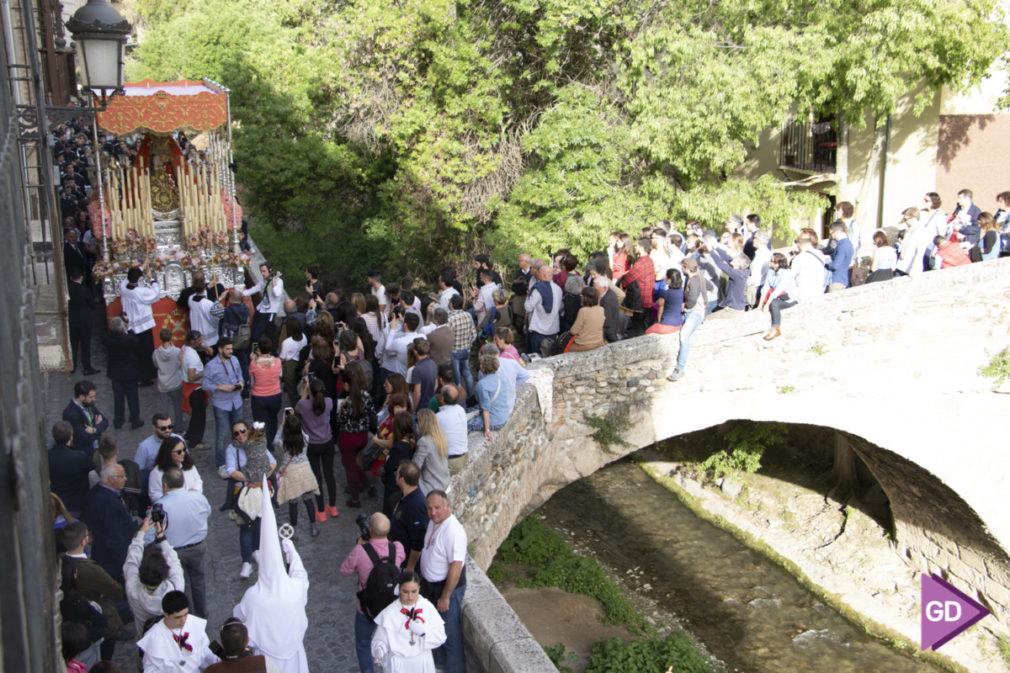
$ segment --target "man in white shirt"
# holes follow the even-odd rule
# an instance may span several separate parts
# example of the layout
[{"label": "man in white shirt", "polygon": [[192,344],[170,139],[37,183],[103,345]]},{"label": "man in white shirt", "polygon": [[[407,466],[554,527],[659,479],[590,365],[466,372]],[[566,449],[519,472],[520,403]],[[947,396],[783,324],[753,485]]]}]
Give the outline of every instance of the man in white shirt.
[{"label": "man in white shirt", "polygon": [[189,604],[184,593],[180,591],[170,591],[162,600],[163,619],[150,628],[136,644],[144,652],[143,673],[196,673],[220,661],[209,649],[209,640],[206,634],[206,620],[189,614]]},{"label": "man in white shirt", "polygon": [[436,414],[436,419],[440,428],[446,436],[448,448],[448,461],[451,474],[455,475],[467,465],[468,461],[467,423],[465,410],[458,404],[459,398],[458,388],[452,384],[447,384],[442,387],[441,392],[443,403]]},{"label": "man in white shirt", "polygon": [[208,530],[208,519],[211,513],[211,507],[204,494],[185,489],[182,471],[177,467],[169,467],[164,473],[162,480],[163,496],[156,502],[163,507],[167,523],[165,537],[176,552],[183,568],[186,586],[191,590],[193,611],[196,616],[206,618],[205,557],[205,541]]},{"label": "man in white shirt", "polygon": [[407,349],[414,339],[422,336],[416,333],[421,321],[417,313],[407,313],[402,320],[402,331],[400,327],[401,319],[394,319],[386,331],[385,345],[383,355],[383,367],[392,373],[398,373],[406,376],[407,366]]},{"label": "man in white shirt", "polygon": [[434,604],[445,622],[446,643],[433,652],[436,666],[442,668],[448,673],[465,673],[462,634],[460,624],[460,606],[465,592],[466,576],[464,567],[467,551],[467,534],[462,525],[451,512],[449,499],[445,491],[435,490],[425,496],[429,518],[425,536],[425,544],[421,556],[421,595]]},{"label": "man in white shirt", "polygon": [[154,351],[153,332],[155,322],[151,306],[159,300],[160,294],[158,283],[153,281],[146,287],[138,284],[144,273],[142,268],[133,267],[129,269],[126,279],[120,283],[120,295],[123,312],[127,319],[129,331],[139,336],[136,353],[139,360],[140,371],[138,378],[142,383],[154,382],[157,372],[151,357]]},{"label": "man in white shirt", "polygon": [[551,266],[545,264],[538,271],[538,282],[533,284],[525,302],[525,312],[529,321],[527,331],[528,353],[540,353],[540,346],[543,340],[557,335],[560,330],[559,318],[562,301],[562,289],[552,281],[554,271]]},{"label": "man in white shirt", "polygon": [[370,287],[371,294],[376,297],[379,304],[380,312],[388,317],[389,313],[388,308],[389,308],[384,286],[381,281],[381,273],[377,270],[373,270],[368,273],[367,277],[367,281]]},{"label": "man in white shirt", "polygon": [[450,300],[453,295],[459,294],[455,288],[450,284],[452,280],[452,272],[450,268],[441,272],[438,279],[438,283],[440,291],[438,300],[438,304],[448,313],[450,309]]},{"label": "man in white shirt", "polygon": [[183,390],[183,410],[188,410],[191,415],[185,437],[186,444],[191,448],[201,449],[205,427],[207,402],[205,393],[202,388],[202,379],[204,367],[199,351],[203,350],[202,337],[200,332],[192,330],[187,333],[185,343],[182,349]]},{"label": "man in white shirt", "polygon": [[481,268],[478,275],[481,285],[480,289],[471,287],[471,293],[473,300],[473,307],[479,325],[485,313],[494,307],[493,294],[495,290],[499,289],[498,285],[494,283],[491,270],[483,268]]},{"label": "man in white shirt", "polygon": [[243,296],[250,296],[257,293],[262,293],[262,298],[255,311],[251,328],[250,337],[252,342],[257,342],[273,321],[282,304],[284,293],[284,287],[280,272],[273,273],[268,263],[262,263],[260,267],[261,279],[254,287],[247,289],[243,292]]},{"label": "man in white shirt", "polygon": [[213,310],[216,304],[207,298],[204,281],[198,279],[195,283],[196,292],[188,299],[190,325],[192,329],[200,332],[203,336],[203,342],[205,346],[212,348],[216,345],[219,339],[219,331],[220,315],[215,316]]}]

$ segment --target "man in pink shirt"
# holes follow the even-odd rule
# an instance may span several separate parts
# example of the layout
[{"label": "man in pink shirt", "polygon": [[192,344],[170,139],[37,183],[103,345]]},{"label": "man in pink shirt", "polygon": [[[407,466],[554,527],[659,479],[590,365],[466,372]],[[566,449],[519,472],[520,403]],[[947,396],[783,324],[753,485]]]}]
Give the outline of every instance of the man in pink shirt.
[{"label": "man in pink shirt", "polygon": [[[358,579],[357,588],[359,592],[363,590],[374,565],[366,545],[370,547],[378,559],[384,562],[389,558],[400,569],[405,561],[405,551],[399,542],[390,543],[387,539],[390,528],[390,520],[380,512],[371,515],[369,519],[369,535],[367,539],[359,537],[356,545],[340,566],[341,575],[348,576],[356,572]],[[355,627],[355,648],[361,673],[373,673],[374,669],[370,648],[375,626],[374,622],[364,614],[360,600],[356,602]]]}]

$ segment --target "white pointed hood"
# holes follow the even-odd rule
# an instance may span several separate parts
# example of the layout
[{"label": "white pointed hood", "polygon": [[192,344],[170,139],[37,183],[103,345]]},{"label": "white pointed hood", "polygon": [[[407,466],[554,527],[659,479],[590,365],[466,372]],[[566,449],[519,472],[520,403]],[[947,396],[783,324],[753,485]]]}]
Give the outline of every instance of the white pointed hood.
[{"label": "white pointed hood", "polygon": [[280,661],[296,656],[303,646],[303,640],[307,627],[306,605],[307,601],[308,579],[300,558],[290,542],[290,572],[285,569],[275,515],[267,488],[262,488],[261,526],[257,583],[248,589],[234,611],[234,615],[245,623],[251,642],[259,652]]}]

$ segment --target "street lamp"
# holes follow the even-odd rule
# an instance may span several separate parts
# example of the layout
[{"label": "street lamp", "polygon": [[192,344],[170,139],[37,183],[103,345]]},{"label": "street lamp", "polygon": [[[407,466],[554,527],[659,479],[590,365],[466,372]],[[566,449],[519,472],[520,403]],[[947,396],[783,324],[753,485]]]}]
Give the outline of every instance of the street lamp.
[{"label": "street lamp", "polygon": [[118,11],[103,0],[88,0],[87,4],[76,11],[66,25],[78,49],[83,86],[100,98],[99,110],[103,110],[114,93],[122,90],[123,76],[122,72],[124,46],[131,27]]}]

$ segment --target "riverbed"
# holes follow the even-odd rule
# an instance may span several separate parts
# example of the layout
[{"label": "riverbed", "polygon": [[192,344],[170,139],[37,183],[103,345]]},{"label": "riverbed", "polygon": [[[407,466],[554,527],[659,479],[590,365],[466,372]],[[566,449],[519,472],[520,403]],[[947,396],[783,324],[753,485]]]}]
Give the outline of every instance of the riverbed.
[{"label": "riverbed", "polygon": [[940,669],[905,655],[867,635],[813,595],[785,571],[722,530],[697,517],[664,487],[658,484],[633,462],[620,461],[556,493],[539,512],[547,524],[564,533],[576,548],[589,551],[617,575],[629,578],[624,584],[679,619],[730,670],[759,673],[780,671],[850,673],[932,671]]}]

